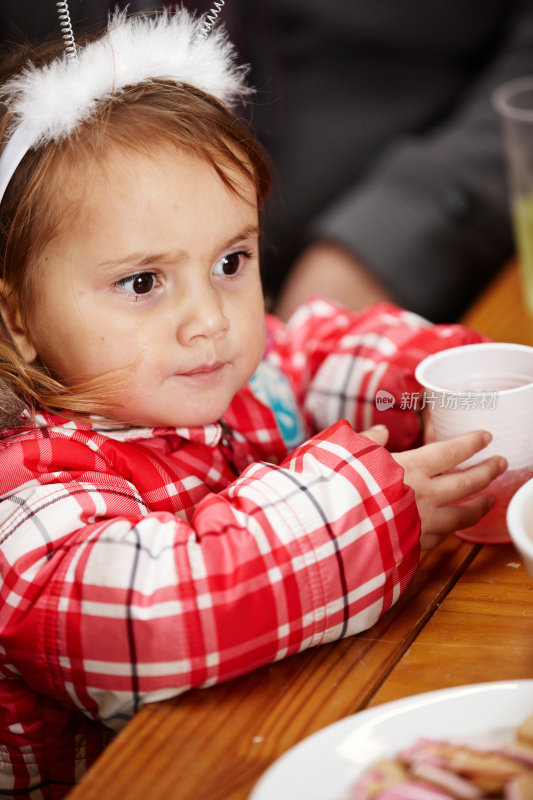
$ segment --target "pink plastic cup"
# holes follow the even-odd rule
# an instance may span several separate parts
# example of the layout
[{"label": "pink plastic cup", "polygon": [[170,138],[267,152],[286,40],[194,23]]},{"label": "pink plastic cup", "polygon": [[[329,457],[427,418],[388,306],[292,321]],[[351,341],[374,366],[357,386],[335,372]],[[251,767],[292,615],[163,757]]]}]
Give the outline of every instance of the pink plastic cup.
[{"label": "pink plastic cup", "polygon": [[496,503],[477,525],[457,532],[460,537],[473,542],[501,543],[510,541],[506,520],[506,514],[510,499],[521,485],[533,477],[533,347],[510,343],[482,343],[449,349],[430,356],[421,362],[414,373],[423,390],[423,404],[428,407],[433,425],[435,438],[439,441],[477,429],[489,430],[493,437],[492,442],[476,455],[461,464],[459,468],[470,466],[496,454],[504,456],[509,464],[508,470],[492,482],[486,491],[496,496]]}]

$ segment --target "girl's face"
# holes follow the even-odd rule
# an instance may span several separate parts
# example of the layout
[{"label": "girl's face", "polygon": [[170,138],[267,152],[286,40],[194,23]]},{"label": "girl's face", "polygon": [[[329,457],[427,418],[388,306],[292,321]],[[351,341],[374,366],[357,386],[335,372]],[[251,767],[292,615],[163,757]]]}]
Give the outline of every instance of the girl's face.
[{"label": "girl's face", "polygon": [[158,147],[152,157],[113,150],[107,163],[113,166],[105,174],[98,169],[83,186],[81,207],[71,225],[50,242],[38,262],[42,286],[24,353],[33,351],[62,380],[70,384],[126,367],[122,381],[110,391],[110,399],[120,403],[113,418],[142,426],[191,426],[215,422],[225,412],[233,397],[254,373],[265,346],[264,312],[258,260],[258,218],[254,187],[236,172],[230,174],[237,181],[242,198],[225,187],[211,165],[178,149]]}]

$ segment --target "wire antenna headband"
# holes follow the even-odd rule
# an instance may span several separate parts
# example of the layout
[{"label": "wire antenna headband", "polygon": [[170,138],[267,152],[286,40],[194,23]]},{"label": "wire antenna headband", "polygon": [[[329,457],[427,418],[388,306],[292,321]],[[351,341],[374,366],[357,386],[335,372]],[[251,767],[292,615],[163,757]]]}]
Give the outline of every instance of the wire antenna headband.
[{"label": "wire antenna headband", "polygon": [[215,24],[218,17],[221,12],[223,7],[225,4],[225,0],[215,0],[213,7],[207,14],[203,23],[202,28],[200,34],[202,38],[206,38],[209,33]]},{"label": "wire antenna headband", "polygon": [[173,80],[177,85],[189,84],[214,96],[229,107],[252,92],[245,82],[247,67],[238,65],[235,50],[222,28],[214,27],[225,0],[216,0],[213,9],[202,17],[196,17],[184,8],[173,12],[166,10],[154,16],[139,15],[127,18],[126,12],[117,11],[110,17],[106,32],[101,38],[82,47],[76,47],[66,0],[60,0],[57,5],[65,49],[63,56],[39,69],[31,63],[0,88],[0,101],[6,105],[13,118],[13,123],[8,132],[8,140],[0,157],[0,202],[13,175],[26,153],[32,148],[66,138],[95,113],[101,102],[114,96],[118,97],[126,86],[156,79]]},{"label": "wire antenna headband", "polygon": [[77,60],[77,50],[73,32],[67,0],[58,0],[56,3],[58,13],[61,32],[65,43],[65,50],[68,57],[72,60]]}]

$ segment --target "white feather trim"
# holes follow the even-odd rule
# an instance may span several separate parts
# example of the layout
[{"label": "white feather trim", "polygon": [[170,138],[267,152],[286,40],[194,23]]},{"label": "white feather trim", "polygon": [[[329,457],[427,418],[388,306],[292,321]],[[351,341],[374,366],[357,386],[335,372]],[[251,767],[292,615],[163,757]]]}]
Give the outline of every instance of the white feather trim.
[{"label": "white feather trim", "polygon": [[172,13],[164,12],[154,17],[143,16],[127,18],[125,12],[118,12],[110,18],[107,33],[100,39],[78,49],[78,60],[71,60],[66,54],[43,68],[27,67],[0,89],[0,98],[15,116],[15,124],[22,127],[33,146],[66,137],[82,122],[92,115],[101,100],[119,94],[125,86],[157,78],[169,79],[178,83],[188,83],[216,97],[228,106],[251,91],[245,84],[246,68],[236,64],[234,47],[228,40],[223,29],[216,28],[206,37],[201,36],[203,18],[195,18],[185,8]]}]

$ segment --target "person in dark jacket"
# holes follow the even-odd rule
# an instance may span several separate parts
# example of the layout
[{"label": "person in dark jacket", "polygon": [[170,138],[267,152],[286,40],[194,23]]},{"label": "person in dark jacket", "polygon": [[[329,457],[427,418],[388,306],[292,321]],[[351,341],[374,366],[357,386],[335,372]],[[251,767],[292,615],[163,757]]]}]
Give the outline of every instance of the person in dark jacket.
[{"label": "person in dark jacket", "polygon": [[253,122],[274,163],[278,183],[267,210],[267,238],[263,260],[264,285],[283,318],[309,293],[325,293],[356,308],[382,298],[393,299],[435,321],[456,319],[512,254],[513,243],[500,132],[490,97],[495,87],[515,76],[533,73],[533,0],[329,0],[229,0],[223,12],[242,48],[242,58],[252,64],[256,95]]}]

